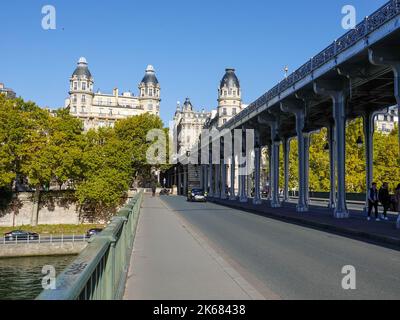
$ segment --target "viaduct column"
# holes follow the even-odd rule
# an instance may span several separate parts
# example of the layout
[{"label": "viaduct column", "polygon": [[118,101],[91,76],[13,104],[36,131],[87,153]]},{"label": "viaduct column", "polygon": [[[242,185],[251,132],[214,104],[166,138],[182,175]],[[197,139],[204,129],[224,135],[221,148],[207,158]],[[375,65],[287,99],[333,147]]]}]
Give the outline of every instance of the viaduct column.
[{"label": "viaduct column", "polygon": [[336,208],[336,183],[335,176],[336,178],[335,169],[335,161],[336,163],[335,156],[335,136],[334,123],[332,120],[331,122],[327,129],[328,129],[329,152],[330,174],[330,192],[328,208],[332,209]]},{"label": "viaduct column", "polygon": [[297,212],[308,212],[308,206],[306,193],[307,189],[307,181],[306,174],[307,176],[306,163],[307,158],[306,155],[306,140],[304,136],[305,120],[305,104],[303,101],[296,99],[291,99],[281,103],[281,110],[284,112],[289,112],[295,114],[296,120],[296,128],[298,143],[298,161],[299,183],[299,198],[297,208]]},{"label": "viaduct column", "polygon": [[271,161],[272,159],[271,182],[272,192],[271,207],[276,208],[281,207],[279,196],[279,153],[280,141],[275,141],[275,139],[279,138],[278,134],[278,130],[279,122],[276,116],[269,114],[265,114],[258,117],[258,122],[261,124],[265,124],[269,126],[271,130],[272,148],[272,156]]},{"label": "viaduct column", "polygon": [[351,86],[350,81],[346,78],[341,78],[341,79],[326,81],[319,81],[314,83],[314,89],[315,93],[324,96],[328,96],[332,99],[333,105],[333,111],[335,126],[335,134],[336,146],[335,150],[337,157],[336,165],[337,171],[337,205],[334,214],[335,218],[349,218],[349,213],[347,208],[346,199],[345,168],[345,138],[346,114],[345,109],[347,100],[351,93]]},{"label": "viaduct column", "polygon": [[212,151],[212,147],[210,144],[209,149],[209,169],[208,175],[209,185],[209,191],[208,195],[211,197],[215,196],[214,195],[214,191],[213,184],[214,184],[213,179],[213,162]]},{"label": "viaduct column", "polygon": [[289,200],[289,167],[290,143],[290,139],[288,138],[284,138],[283,142],[284,162],[284,202],[288,202]]},{"label": "viaduct column", "polygon": [[245,134],[245,130],[243,127],[242,132],[241,154],[241,155],[239,163],[239,190],[240,194],[239,199],[240,202],[244,203],[248,202],[247,194],[246,189],[247,167],[247,161],[246,144],[245,137],[244,132]]},{"label": "viaduct column", "polygon": [[255,138],[254,159],[255,172],[254,181],[254,185],[255,183],[254,189],[254,193],[253,204],[258,205],[262,204],[260,185],[261,183],[261,151],[260,134],[259,129],[255,129]]},{"label": "viaduct column", "polygon": [[231,185],[230,186],[230,200],[234,201],[234,200],[238,199],[236,198],[235,187],[236,167],[236,163],[235,159],[236,155],[235,153],[234,134],[232,134],[232,148],[230,168],[230,181]]}]

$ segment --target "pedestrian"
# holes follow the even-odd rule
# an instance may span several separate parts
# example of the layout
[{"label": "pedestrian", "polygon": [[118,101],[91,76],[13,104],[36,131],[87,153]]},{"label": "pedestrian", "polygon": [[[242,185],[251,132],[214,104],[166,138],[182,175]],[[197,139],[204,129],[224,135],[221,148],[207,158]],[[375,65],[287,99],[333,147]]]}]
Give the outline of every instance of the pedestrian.
[{"label": "pedestrian", "polygon": [[372,209],[375,209],[375,213],[376,221],[380,221],[379,217],[378,208],[379,199],[378,195],[377,184],[374,182],[372,185],[371,189],[369,190],[368,199],[369,204],[368,209],[368,216],[367,220],[370,221],[371,218],[370,218],[372,211]]},{"label": "pedestrian", "polygon": [[379,191],[379,200],[383,207],[383,220],[388,220],[387,213],[388,209],[389,210],[391,203],[391,198],[389,192],[389,188],[388,183],[384,182],[380,190]]}]

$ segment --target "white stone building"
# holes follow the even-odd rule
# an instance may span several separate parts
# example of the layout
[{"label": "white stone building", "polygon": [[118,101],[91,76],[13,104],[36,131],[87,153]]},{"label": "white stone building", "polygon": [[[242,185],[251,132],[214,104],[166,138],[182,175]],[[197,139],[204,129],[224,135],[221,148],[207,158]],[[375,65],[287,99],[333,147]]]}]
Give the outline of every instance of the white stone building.
[{"label": "white stone building", "polygon": [[376,131],[388,134],[392,132],[395,128],[395,126],[398,122],[398,110],[397,105],[393,107],[389,108],[389,112],[387,113],[377,115],[376,120],[375,118],[376,127]]},{"label": "white stone building", "polygon": [[65,100],[65,107],[69,109],[71,114],[83,121],[85,130],[94,129],[107,126],[113,126],[117,120],[145,113],[150,113],[159,116],[160,112],[160,86],[153,67],[150,65],[146,68],[145,75],[139,85],[139,95],[135,96],[132,92],[124,92],[120,94],[116,87],[111,94],[99,92],[94,93],[94,78],[89,70],[87,61],[82,56],[79,60],[76,68],[70,79],[69,97]]}]

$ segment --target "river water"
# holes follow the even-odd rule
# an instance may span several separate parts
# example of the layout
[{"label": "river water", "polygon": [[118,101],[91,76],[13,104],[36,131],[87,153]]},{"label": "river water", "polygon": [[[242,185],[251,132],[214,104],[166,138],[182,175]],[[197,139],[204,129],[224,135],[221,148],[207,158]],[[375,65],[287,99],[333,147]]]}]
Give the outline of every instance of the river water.
[{"label": "river water", "polygon": [[52,257],[36,257],[22,258],[0,259],[0,300],[30,300],[35,299],[42,290],[42,279],[45,275],[42,274],[42,270],[43,266],[48,265],[54,266],[57,273],[57,275],[71,263],[75,256],[54,256]]}]

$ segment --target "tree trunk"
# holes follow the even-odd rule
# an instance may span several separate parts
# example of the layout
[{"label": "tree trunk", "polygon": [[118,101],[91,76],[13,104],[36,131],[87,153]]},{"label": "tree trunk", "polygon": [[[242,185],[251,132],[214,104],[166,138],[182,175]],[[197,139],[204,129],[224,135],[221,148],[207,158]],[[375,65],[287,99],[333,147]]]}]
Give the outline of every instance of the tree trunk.
[{"label": "tree trunk", "polygon": [[38,185],[35,190],[33,198],[33,202],[31,220],[31,226],[37,226],[38,224],[39,203],[40,199],[40,185]]}]

